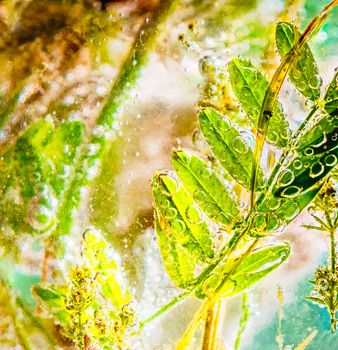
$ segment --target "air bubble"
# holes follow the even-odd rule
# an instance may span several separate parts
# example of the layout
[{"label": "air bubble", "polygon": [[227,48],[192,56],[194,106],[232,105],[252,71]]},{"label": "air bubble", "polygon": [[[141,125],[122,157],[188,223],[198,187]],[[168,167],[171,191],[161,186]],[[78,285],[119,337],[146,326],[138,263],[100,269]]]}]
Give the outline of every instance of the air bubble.
[{"label": "air bubble", "polygon": [[306,154],[304,155],[310,156],[314,154],[314,150],[311,148],[306,148],[304,152]]},{"label": "air bubble", "polygon": [[177,219],[175,219],[175,220],[171,222],[171,226],[174,231],[178,234],[182,234],[184,233],[186,229],[186,225],[183,220]]},{"label": "air bubble", "polygon": [[266,206],[268,209],[273,211],[278,209],[280,206],[280,200],[274,197],[272,197],[268,199],[266,203]]},{"label": "air bubble", "polygon": [[317,162],[311,166],[309,176],[313,178],[320,176],[324,172],[325,168],[323,164],[321,162]]},{"label": "air bubble", "polygon": [[287,198],[293,198],[297,196],[301,193],[303,189],[302,187],[294,186],[289,186],[281,192],[281,196]]},{"label": "air bubble", "polygon": [[185,215],[189,223],[193,224],[197,224],[201,223],[202,219],[202,216],[200,211],[198,207],[194,205],[190,205],[187,209],[186,208]]},{"label": "air bubble", "polygon": [[205,279],[201,286],[202,290],[205,295],[209,295],[213,293],[217,288],[221,282],[224,277],[224,276],[221,275],[217,273],[213,273]]},{"label": "air bubble", "polygon": [[285,207],[284,214],[285,219],[289,220],[290,221],[294,219],[300,212],[300,208],[298,203],[297,202],[293,202],[289,204]]},{"label": "air bubble", "polygon": [[164,213],[164,215],[166,219],[171,220],[176,218],[178,213],[176,209],[174,208],[167,208]]},{"label": "air bubble", "polygon": [[208,203],[204,208],[204,213],[205,211],[206,215],[212,218],[216,218],[220,211],[216,204],[210,203]]},{"label": "air bubble", "polygon": [[160,206],[163,208],[168,208],[170,205],[170,201],[167,199],[165,199],[160,202]]},{"label": "air bubble", "polygon": [[295,160],[293,164],[293,167],[297,170],[301,169],[303,166],[302,162],[299,160]]},{"label": "air bubble", "polygon": [[286,186],[290,184],[294,181],[294,173],[289,169],[287,169],[280,173],[278,180],[279,185],[282,186]]},{"label": "air bubble", "polygon": [[199,173],[199,175],[203,178],[208,178],[210,177],[212,172],[211,168],[203,168]]},{"label": "air bubble", "polygon": [[332,167],[336,165],[337,163],[337,158],[334,154],[326,156],[324,162],[325,160],[325,165],[328,166]]},{"label": "air bubble", "polygon": [[224,116],[222,116],[218,121],[218,128],[222,131],[227,131],[232,127],[231,122],[228,117]]},{"label": "air bubble", "polygon": [[245,154],[249,150],[249,146],[246,141],[242,136],[238,136],[233,140],[232,145],[235,151],[241,154]]},{"label": "air bubble", "polygon": [[266,140],[271,144],[276,144],[278,142],[279,138],[278,134],[277,133],[273,131],[269,131],[269,132],[266,137]]},{"label": "air bubble", "polygon": [[205,201],[207,196],[205,192],[201,190],[195,190],[193,194],[193,199],[194,199],[196,203],[201,204],[203,204]]},{"label": "air bubble", "polygon": [[252,92],[250,88],[249,87],[245,85],[246,86],[243,86],[240,90],[241,95],[243,95],[245,97],[250,97],[252,96]]},{"label": "air bubble", "polygon": [[301,74],[300,70],[296,69],[293,69],[291,75],[292,73],[292,77],[296,80],[300,79],[301,78]]},{"label": "air bubble", "polygon": [[158,176],[159,186],[160,191],[165,195],[170,196],[176,193],[177,193],[180,188],[180,184],[178,180],[173,173],[167,172],[168,173],[163,173]]},{"label": "air bubble", "polygon": [[231,213],[226,213],[220,212],[215,218],[217,222],[228,224],[229,223],[233,220],[233,215],[229,214]]}]

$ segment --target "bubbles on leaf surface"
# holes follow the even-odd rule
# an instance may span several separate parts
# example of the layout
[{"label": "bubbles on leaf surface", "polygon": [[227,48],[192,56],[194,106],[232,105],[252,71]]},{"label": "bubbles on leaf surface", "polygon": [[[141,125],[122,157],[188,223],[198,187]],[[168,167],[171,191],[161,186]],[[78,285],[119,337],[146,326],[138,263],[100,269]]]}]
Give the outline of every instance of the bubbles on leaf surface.
[{"label": "bubbles on leaf surface", "polygon": [[324,171],[325,169],[324,165],[321,162],[317,162],[311,166],[309,176],[313,178],[320,176]]},{"label": "bubbles on leaf surface", "polygon": [[278,209],[280,206],[280,200],[277,198],[273,196],[272,196],[268,198],[265,205],[266,205],[267,208],[273,211]]},{"label": "bubbles on leaf surface", "polygon": [[218,119],[218,128],[222,131],[227,131],[232,127],[231,122],[229,118],[225,116],[222,116],[222,117]]},{"label": "bubbles on leaf surface", "polygon": [[164,214],[166,219],[171,220],[176,218],[178,213],[177,214],[177,210],[174,208],[169,207],[168,209],[167,207]]},{"label": "bubbles on leaf surface", "polygon": [[281,172],[278,178],[278,182],[280,186],[287,186],[293,182],[294,178],[295,177],[293,172],[289,169],[288,169]]},{"label": "bubbles on leaf surface", "polygon": [[206,193],[204,191],[200,190],[195,190],[193,194],[193,197],[196,203],[201,204],[203,204],[205,202],[206,198]]},{"label": "bubbles on leaf surface", "polygon": [[300,208],[298,202],[294,201],[294,202],[289,203],[285,208],[283,212],[284,216],[286,220],[290,220],[290,221],[294,219],[300,212]]},{"label": "bubbles on leaf surface", "polygon": [[292,198],[296,197],[301,193],[303,189],[302,187],[294,186],[290,186],[286,188],[281,192],[281,196],[287,198]]},{"label": "bubbles on leaf surface", "polygon": [[199,171],[199,175],[203,178],[209,178],[211,176],[212,172],[211,168],[204,168]]},{"label": "bubbles on leaf surface", "polygon": [[176,219],[172,221],[171,224],[172,229],[178,234],[183,234],[186,230],[186,225],[183,220],[177,219]]},{"label": "bubbles on leaf surface", "polygon": [[192,205],[188,206],[185,212],[185,215],[189,223],[193,224],[197,224],[201,222],[202,220],[202,214],[199,208],[195,205]]},{"label": "bubbles on leaf surface", "polygon": [[235,151],[241,154],[242,154],[246,153],[249,149],[249,146],[247,142],[243,136],[238,136],[233,140],[232,145]]},{"label": "bubbles on leaf surface", "polygon": [[315,153],[314,152],[313,148],[307,147],[309,148],[306,148],[304,152],[306,156],[311,156]]},{"label": "bubbles on leaf surface", "polygon": [[300,160],[296,159],[293,163],[293,167],[297,170],[301,169],[303,166],[303,164]]},{"label": "bubbles on leaf surface", "polygon": [[159,188],[162,193],[162,194],[170,196],[173,194],[177,193],[180,188],[180,184],[173,172],[167,172],[165,173],[161,173],[158,177],[159,184]]},{"label": "bubbles on leaf surface", "polygon": [[40,232],[44,232],[51,228],[55,222],[55,218],[57,207],[57,199],[52,189],[46,186],[44,186],[43,190],[38,194],[32,197],[28,204],[28,221],[32,228]]},{"label": "bubbles on leaf surface", "polygon": [[325,160],[325,165],[328,166],[332,167],[336,165],[337,163],[337,157],[333,154],[326,156],[324,162]]}]

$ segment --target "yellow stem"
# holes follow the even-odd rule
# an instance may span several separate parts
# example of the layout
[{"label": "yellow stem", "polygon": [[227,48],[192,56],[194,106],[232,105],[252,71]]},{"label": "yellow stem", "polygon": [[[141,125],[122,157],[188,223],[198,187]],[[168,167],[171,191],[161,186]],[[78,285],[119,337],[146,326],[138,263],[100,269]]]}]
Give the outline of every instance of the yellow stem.
[{"label": "yellow stem", "polygon": [[219,350],[221,345],[221,334],[224,316],[224,299],[216,299],[209,302],[205,324],[204,334],[203,341],[202,350]]}]

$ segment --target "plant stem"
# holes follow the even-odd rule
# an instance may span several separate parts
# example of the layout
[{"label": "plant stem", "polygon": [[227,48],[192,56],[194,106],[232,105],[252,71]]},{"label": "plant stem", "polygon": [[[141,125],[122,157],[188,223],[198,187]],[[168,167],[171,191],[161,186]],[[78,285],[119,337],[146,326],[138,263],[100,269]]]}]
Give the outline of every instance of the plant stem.
[{"label": "plant stem", "polygon": [[235,342],[234,349],[234,350],[238,350],[241,342],[241,338],[243,333],[244,333],[249,317],[250,313],[249,309],[248,294],[249,293],[243,293],[242,304],[242,308],[241,306],[242,312],[242,316],[240,320],[239,328]]},{"label": "plant stem", "polygon": [[[330,317],[331,331],[333,334],[336,330],[337,326],[337,321],[335,316],[336,308],[336,300],[337,296],[335,292],[336,286],[337,281],[336,283],[333,279],[330,287],[331,288],[329,309]],[[334,233],[335,235],[335,229],[331,227],[330,232],[330,254],[331,270],[333,275],[336,275],[336,247]]]},{"label": "plant stem", "polygon": [[330,239],[331,257],[331,267],[332,273],[335,273],[336,269],[336,248],[335,239],[334,234],[335,236],[335,231],[336,230],[332,229],[330,231]]},{"label": "plant stem", "polygon": [[207,311],[209,306],[209,302],[208,301],[204,301],[202,305],[195,314],[193,318],[183,335],[179,341],[176,346],[176,350],[184,350],[188,348],[191,344],[193,337],[194,333],[202,320],[205,318],[206,311]]},{"label": "plant stem", "polygon": [[218,350],[218,345],[221,339],[221,330],[223,322],[222,323],[224,313],[223,312],[223,306],[222,299],[216,299],[209,302],[205,324],[203,340],[202,346],[202,350]]},{"label": "plant stem", "polygon": [[140,323],[139,327],[139,331],[141,331],[145,325],[146,324],[154,320],[159,317],[167,311],[176,305],[187,297],[192,293],[192,291],[188,291],[180,294],[171,299],[168,303],[163,306],[156,312],[152,315]]}]

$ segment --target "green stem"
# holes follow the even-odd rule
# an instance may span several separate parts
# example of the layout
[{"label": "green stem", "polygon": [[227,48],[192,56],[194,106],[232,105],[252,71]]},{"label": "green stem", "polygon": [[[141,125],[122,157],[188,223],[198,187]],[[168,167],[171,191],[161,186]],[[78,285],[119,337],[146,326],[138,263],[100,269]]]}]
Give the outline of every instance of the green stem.
[{"label": "green stem", "polygon": [[331,269],[334,274],[336,270],[336,254],[335,239],[334,235],[336,230],[332,229],[330,231],[330,239],[331,257]]},{"label": "green stem", "polygon": [[242,315],[240,321],[239,328],[235,342],[234,349],[237,350],[238,350],[241,342],[241,338],[243,333],[244,333],[248,320],[250,315],[248,297],[248,293],[243,293],[242,304]]},{"label": "green stem", "polygon": [[192,293],[192,291],[188,291],[180,294],[171,299],[168,303],[163,306],[156,312],[152,315],[140,323],[138,332],[142,330],[146,324],[154,320],[159,317],[167,311],[176,305],[187,297]]}]

